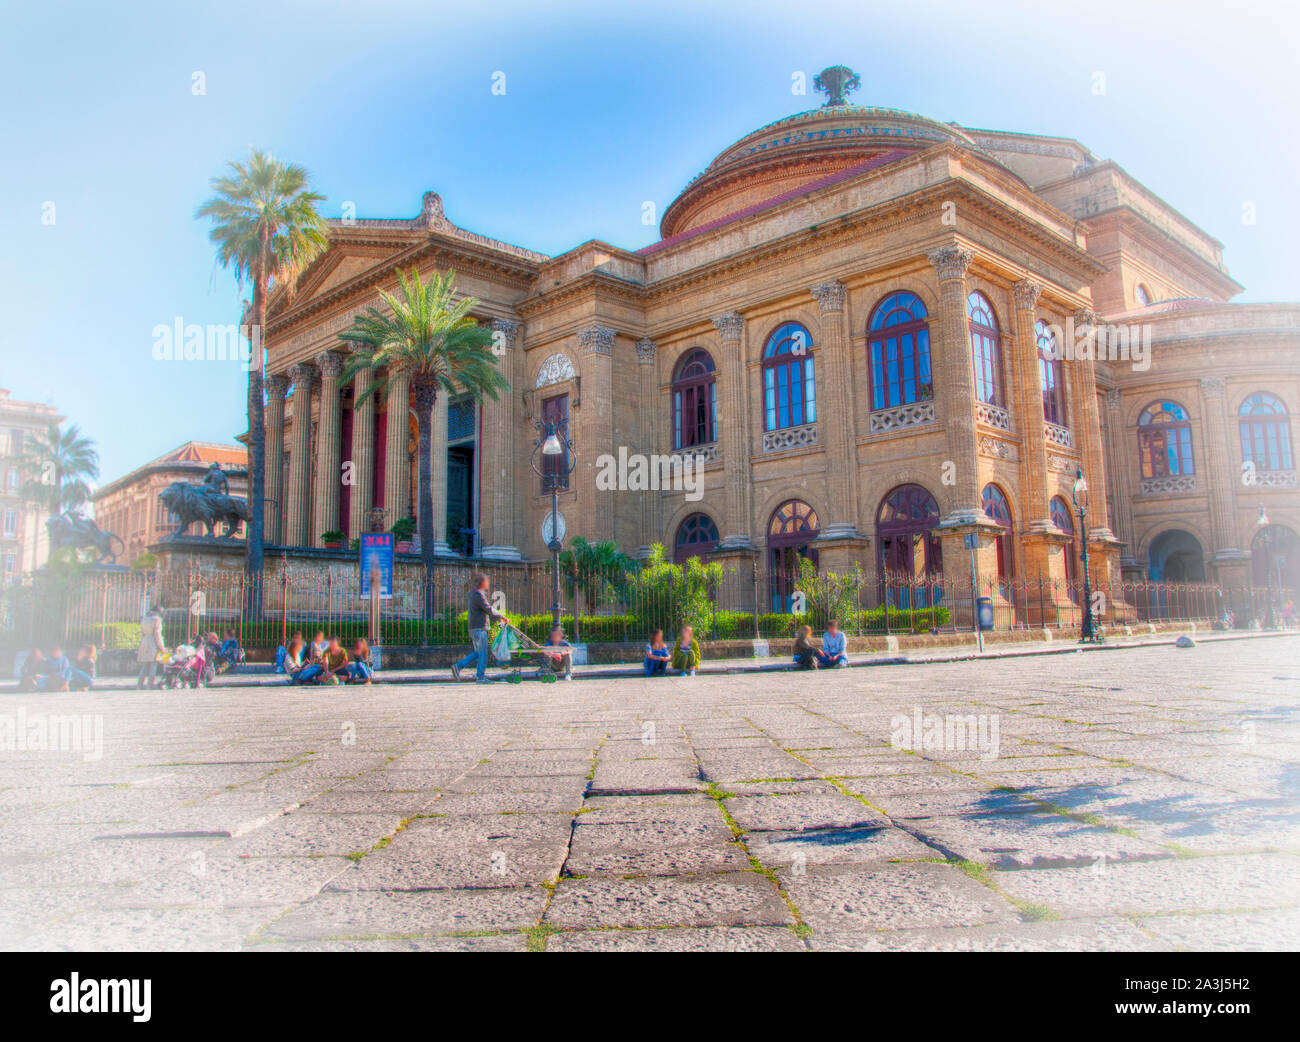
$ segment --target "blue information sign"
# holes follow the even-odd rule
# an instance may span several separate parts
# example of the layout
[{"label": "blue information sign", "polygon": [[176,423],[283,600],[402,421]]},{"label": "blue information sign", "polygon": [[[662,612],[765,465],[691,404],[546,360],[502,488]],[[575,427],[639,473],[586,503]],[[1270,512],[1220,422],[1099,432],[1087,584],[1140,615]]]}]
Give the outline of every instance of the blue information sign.
[{"label": "blue information sign", "polygon": [[372,533],[360,535],[360,591],[362,597],[368,598],[371,592],[370,585],[372,571],[377,567],[380,574],[380,595],[384,598],[392,598],[394,550],[394,535],[390,533]]}]

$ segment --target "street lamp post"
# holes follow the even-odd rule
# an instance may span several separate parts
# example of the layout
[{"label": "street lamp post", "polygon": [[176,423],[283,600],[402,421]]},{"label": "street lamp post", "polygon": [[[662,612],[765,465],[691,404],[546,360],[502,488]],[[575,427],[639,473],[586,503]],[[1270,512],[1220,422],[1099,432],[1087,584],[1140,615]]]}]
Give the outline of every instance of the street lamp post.
[{"label": "street lamp post", "polygon": [[1266,576],[1266,608],[1265,627],[1269,629],[1277,629],[1277,624],[1274,607],[1272,590],[1274,549],[1272,535],[1269,529],[1269,520],[1264,507],[1261,503],[1257,523],[1257,528],[1261,542],[1265,552]]},{"label": "street lamp post", "polygon": [[1076,471],[1076,480],[1073,486],[1073,500],[1080,518],[1081,538],[1081,559],[1084,580],[1083,599],[1083,608],[1080,643],[1094,641],[1094,623],[1092,612],[1087,526],[1088,487],[1080,466]]},{"label": "street lamp post", "polygon": [[558,492],[568,486],[568,479],[577,465],[572,442],[568,435],[567,424],[557,424],[552,421],[539,421],[534,423],[539,435],[535,441],[531,459],[532,470],[541,478],[543,490],[551,494],[551,527],[547,548],[552,556],[552,626],[560,626],[561,610],[560,569],[559,558],[562,546],[558,524]]}]

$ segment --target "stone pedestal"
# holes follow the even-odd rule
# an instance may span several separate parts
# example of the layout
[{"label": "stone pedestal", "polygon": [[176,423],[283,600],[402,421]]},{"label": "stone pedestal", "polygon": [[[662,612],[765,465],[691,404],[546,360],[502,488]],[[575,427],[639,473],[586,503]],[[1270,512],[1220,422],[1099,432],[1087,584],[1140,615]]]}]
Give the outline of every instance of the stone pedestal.
[{"label": "stone pedestal", "polygon": [[[997,575],[996,539],[1002,532],[1002,527],[994,523],[982,512],[970,511],[948,517],[935,531],[941,541],[945,580],[954,603],[948,605],[954,623],[959,631],[971,631],[974,625],[974,596],[990,596],[984,579]],[[972,593],[971,551],[966,548],[965,541],[968,534],[975,534],[979,544],[975,551],[975,581],[978,585],[978,593]],[[995,614],[1000,607],[1005,609],[1006,603],[998,594],[995,586],[993,591]]]},{"label": "stone pedestal", "polygon": [[1071,552],[1072,539],[1052,525],[1034,526],[1020,538],[1020,546],[1025,568],[1027,623],[1033,627],[1054,629],[1077,624],[1080,618],[1081,607],[1072,598],[1067,582],[1067,566],[1066,555]]}]

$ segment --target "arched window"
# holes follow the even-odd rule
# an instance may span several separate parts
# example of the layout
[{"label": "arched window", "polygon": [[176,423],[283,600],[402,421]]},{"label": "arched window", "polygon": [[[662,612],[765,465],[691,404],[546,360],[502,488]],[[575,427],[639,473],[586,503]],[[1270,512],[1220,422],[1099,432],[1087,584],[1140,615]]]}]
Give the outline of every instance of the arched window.
[{"label": "arched window", "polygon": [[1135,288],[1135,299],[1138,306],[1143,307],[1149,305],[1152,301],[1149,290],[1144,284],[1138,283]]},{"label": "arched window", "polygon": [[[884,497],[878,509],[876,522],[878,570],[884,584],[886,597],[890,602],[900,606],[913,606],[912,592],[922,595],[925,591],[915,589],[915,583],[939,576],[942,570],[941,542],[936,532],[940,517],[938,505],[931,493],[922,486],[909,484],[896,487]],[[919,596],[915,606],[925,606]]]},{"label": "arched window", "polygon": [[1014,577],[1014,558],[1012,542],[1012,516],[1006,495],[999,486],[991,483],[985,486],[982,493],[982,504],[987,517],[1002,527],[1003,531],[996,539],[997,565],[999,579],[1005,581]]},{"label": "arched window", "polygon": [[687,353],[678,365],[672,386],[674,448],[679,449],[716,442],[717,416],[716,379],[714,363],[707,351],[696,349]]},{"label": "arched window", "polygon": [[1065,548],[1065,578],[1070,587],[1071,597],[1075,594],[1074,585],[1077,580],[1079,550],[1071,509],[1062,496],[1054,496],[1050,502],[1050,514],[1053,524],[1062,532],[1071,538]]},{"label": "arched window", "polygon": [[765,402],[765,430],[772,431],[811,424],[816,421],[813,343],[808,331],[799,323],[785,323],[769,337],[763,355],[763,375]]},{"label": "arched window", "polygon": [[1035,325],[1038,353],[1040,382],[1044,421],[1063,427],[1067,425],[1067,420],[1061,354],[1054,331],[1044,320],[1038,320]]},{"label": "arched window", "polygon": [[779,612],[789,611],[795,581],[799,576],[800,559],[806,558],[817,564],[817,552],[811,545],[820,533],[819,520],[813,508],[803,501],[789,500],[777,507],[770,518],[767,537],[769,561],[769,581],[772,611]]},{"label": "arched window", "polygon": [[1004,407],[1002,380],[1001,345],[1000,329],[992,305],[984,295],[978,292],[971,292],[967,299],[967,309],[975,389],[977,401],[1000,407]]},{"label": "arched window", "polygon": [[1178,404],[1168,401],[1158,401],[1147,407],[1139,418],[1138,441],[1142,479],[1190,475],[1195,473],[1190,423],[1184,409]]},{"label": "arched window", "polygon": [[1252,463],[1256,472],[1290,470],[1294,466],[1289,421],[1286,408],[1280,399],[1270,394],[1259,392],[1246,397],[1239,410],[1239,432],[1243,462]]},{"label": "arched window", "polygon": [[682,563],[688,558],[702,555],[716,548],[719,541],[718,531],[714,521],[705,513],[694,513],[685,518],[678,527],[674,542],[674,558],[677,563]]},{"label": "arched window", "polygon": [[921,300],[911,293],[901,292],[887,297],[876,306],[869,321],[868,352],[871,389],[871,409],[876,410],[933,399],[928,320],[926,310]]}]

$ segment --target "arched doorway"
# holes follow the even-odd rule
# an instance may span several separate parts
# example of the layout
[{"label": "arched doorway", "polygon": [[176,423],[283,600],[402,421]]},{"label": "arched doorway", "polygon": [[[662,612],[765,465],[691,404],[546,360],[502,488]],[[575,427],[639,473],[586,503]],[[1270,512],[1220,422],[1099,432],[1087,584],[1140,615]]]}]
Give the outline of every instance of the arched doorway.
[{"label": "arched doorway", "polygon": [[813,508],[803,501],[789,500],[779,506],[773,513],[769,522],[767,538],[771,612],[787,612],[791,610],[791,596],[794,590],[794,582],[798,578],[801,559],[807,558],[816,566],[818,553],[811,545],[820,533],[818,518]]},{"label": "arched doorway", "polygon": [[1189,532],[1179,529],[1171,529],[1158,536],[1151,544],[1148,554],[1148,576],[1152,582],[1174,583],[1205,582],[1204,552],[1198,539]]},{"label": "arched doorway", "polygon": [[922,486],[910,484],[896,487],[883,498],[876,514],[877,564],[884,597],[898,607],[927,606],[941,595],[941,587],[929,583],[937,583],[942,570],[941,542],[935,532],[940,517],[938,505],[931,493]]},{"label": "arched doorway", "polygon": [[679,525],[674,540],[674,561],[679,565],[689,558],[703,555],[717,548],[719,540],[717,526],[708,515],[703,513],[695,513],[686,517]]}]

